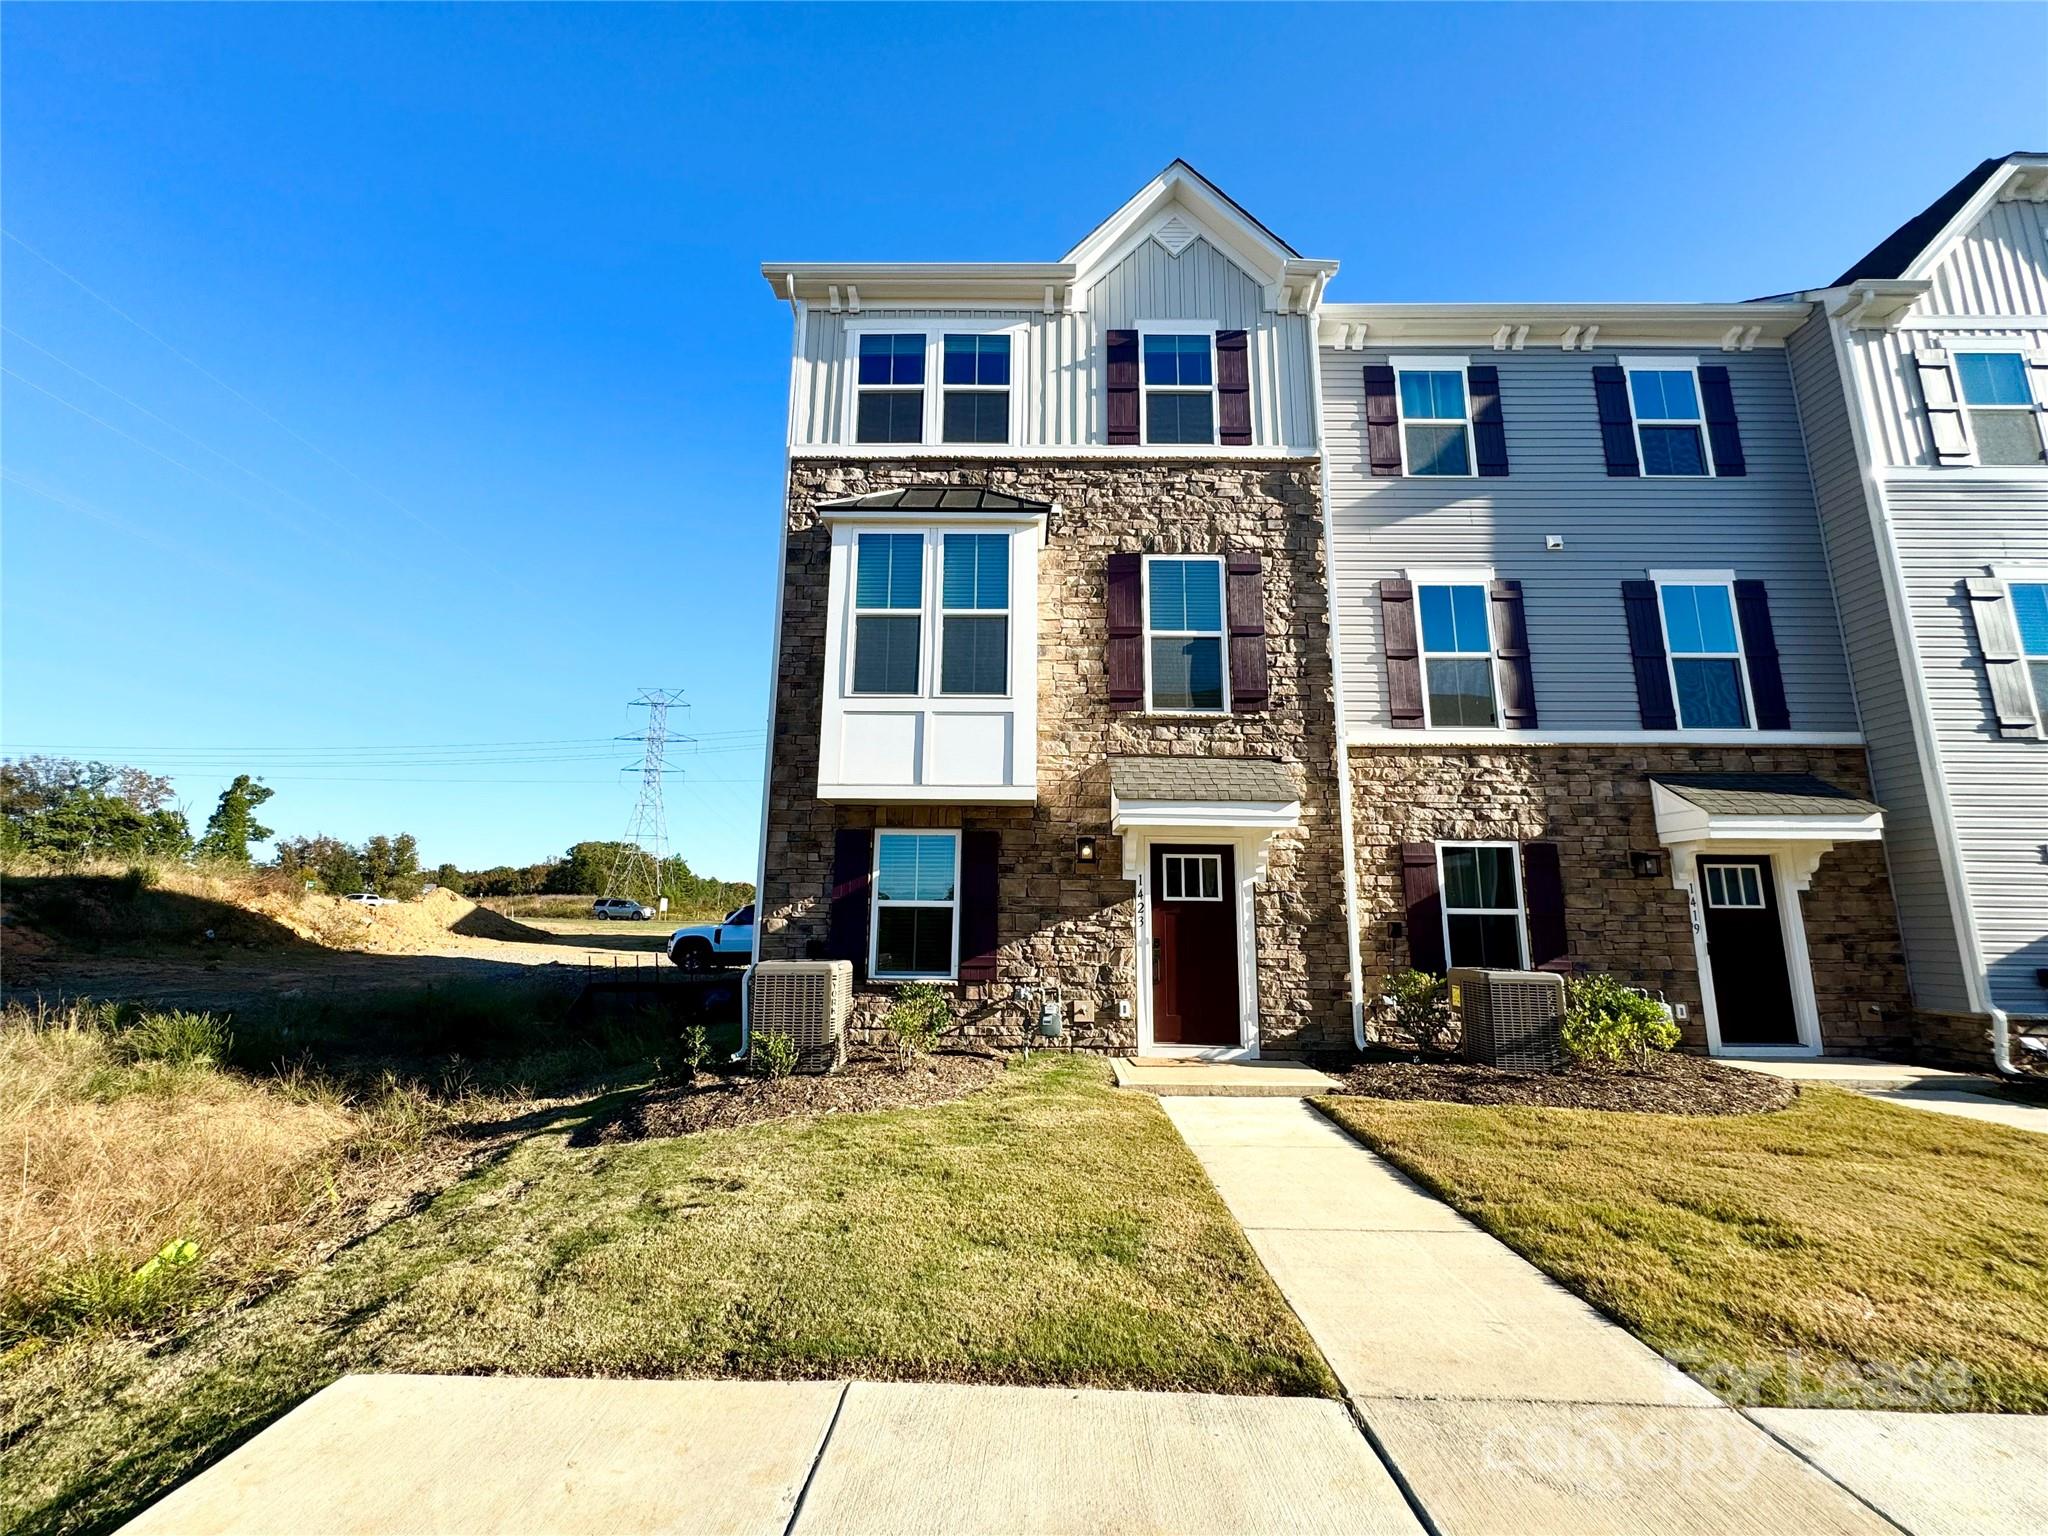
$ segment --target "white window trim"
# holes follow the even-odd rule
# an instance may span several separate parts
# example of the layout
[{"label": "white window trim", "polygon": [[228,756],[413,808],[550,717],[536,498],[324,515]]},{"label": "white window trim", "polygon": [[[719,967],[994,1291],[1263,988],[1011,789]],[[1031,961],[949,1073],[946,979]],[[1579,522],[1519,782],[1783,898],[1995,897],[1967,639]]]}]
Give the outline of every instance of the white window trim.
[{"label": "white window trim", "polygon": [[1482,659],[1480,652],[1432,652],[1426,646],[1421,613],[1421,589],[1426,586],[1479,586],[1484,601],[1489,649],[1485,652],[1496,720],[1493,727],[1460,726],[1452,728],[1463,731],[1504,732],[1495,637],[1492,630],[1493,619],[1491,585],[1495,578],[1492,567],[1410,569],[1403,573],[1410,584],[1414,610],[1418,663],[1420,668],[1425,730],[1435,730],[1429,699],[1428,662],[1432,656],[1448,659]]},{"label": "white window trim", "polygon": [[2032,348],[2007,339],[1977,341],[1949,337],[1944,345],[1952,372],[1955,395],[1969,453],[1967,464],[1996,472],[2022,472],[2040,467],[2040,463],[2015,465],[1987,465],[1983,463],[1974,422],[1974,412],[1980,410],[2007,412],[2031,416],[2044,448],[2048,452],[2048,404],[2034,397],[2027,405],[1974,405],[1967,400],[1961,363],[1961,356],[1999,354],[2017,356],[2031,398],[2034,393],[2034,370],[2030,363]]},{"label": "white window trim", "polygon": [[[1143,557],[1140,596],[1144,678],[1144,712],[1149,715],[1210,719],[1228,717],[1232,712],[1233,697],[1230,658],[1227,571],[1223,555],[1189,554],[1148,554]],[[1169,709],[1156,708],[1153,701],[1152,642],[1154,638],[1207,638],[1212,635],[1219,639],[1223,689],[1220,709],[1177,708]],[[1218,568],[1219,628],[1214,631],[1178,630],[1154,630],[1150,613],[1151,572],[1154,561],[1191,562],[1211,562]]]},{"label": "white window trim", "polygon": [[[1509,850],[1516,904],[1512,914],[1516,920],[1518,944],[1518,968],[1527,969],[1529,952],[1526,907],[1521,864],[1521,844],[1513,841],[1476,840],[1450,840],[1435,843],[1443,951],[1447,968],[1453,965],[1450,924],[1453,911],[1448,898],[1448,884],[1445,877],[1444,854],[1446,850],[1495,848]],[[1461,907],[1456,909],[1457,915],[1508,916],[1508,909]]]},{"label": "white window trim", "polygon": [[[1665,655],[1667,676],[1678,732],[1688,735],[1698,732],[1715,732],[1747,736],[1760,734],[1742,632],[1740,613],[1733,591],[1736,576],[1734,570],[1654,570],[1647,572],[1656,589],[1660,635]],[[1675,661],[1680,658],[1671,644],[1663,590],[1668,586],[1720,586],[1726,589],[1736,644],[1735,652],[1746,723],[1743,727],[1711,726],[1688,727],[1683,720],[1682,703],[1676,682]],[[1683,659],[1727,659],[1728,652],[1686,652]]]},{"label": "white window trim", "polygon": [[[1397,410],[1397,431],[1403,476],[1432,480],[1461,480],[1478,478],[1469,375],[1469,357],[1439,358],[1416,356],[1396,356],[1388,360],[1395,374],[1395,395]],[[1468,471],[1462,475],[1419,475],[1410,467],[1407,449],[1406,427],[1411,424],[1426,425],[1460,425],[1464,430]],[[1460,377],[1464,413],[1461,418],[1407,417],[1400,379],[1404,371],[1427,372],[1456,372]]]},{"label": "white window trim", "polygon": [[[2048,566],[2036,567],[2001,565],[1994,564],[1990,569],[1992,577],[2000,582],[2016,634],[2018,634],[2018,610],[2011,591],[2014,585],[2048,585]],[[2021,663],[2026,672],[2030,695],[2034,704],[2036,729],[2048,726],[2048,698],[2033,686],[2033,662],[2036,658],[2028,653],[2024,636],[2019,635]]]},{"label": "white window trim", "polygon": [[[1209,320],[1146,320],[1138,322],[1139,410],[1140,445],[1150,445],[1148,403],[1152,394],[1208,395],[1211,406],[1211,440],[1206,444],[1181,443],[1158,445],[1180,449],[1220,449],[1220,400],[1218,388],[1218,362],[1215,338],[1220,323]],[[1146,378],[1144,365],[1145,341],[1148,335],[1204,335],[1208,340],[1210,383],[1207,387],[1178,385],[1153,386]]]},{"label": "white window trim", "polygon": [[[842,444],[868,452],[921,448],[986,452],[1021,445],[1024,423],[1024,378],[1029,326],[1024,321],[962,319],[954,323],[920,317],[896,322],[881,318],[844,325],[845,404],[841,435]],[[955,393],[1007,393],[1010,399],[1008,434],[1003,443],[947,443],[943,437],[943,407],[948,388],[943,381],[944,337],[948,335],[1006,336],[1010,339],[1010,384],[1005,392],[990,386],[953,386]],[[858,404],[863,393],[909,392],[904,386],[860,386],[859,379],[860,338],[872,335],[920,335],[924,338],[925,362],[920,438],[917,443],[862,443],[858,437]]]},{"label": "white window trim", "polygon": [[[871,852],[868,974],[872,981],[910,981],[954,982],[958,979],[961,890],[963,877],[960,861],[961,835],[959,829],[895,827],[876,827],[873,832]],[[881,972],[877,965],[880,908],[885,905],[901,908],[950,908],[952,913],[951,966],[945,974],[929,973]],[[919,901],[883,901],[880,895],[880,859],[882,840],[886,836],[945,837],[951,841],[953,853],[953,899],[949,902]]]},{"label": "white window trim", "polygon": [[[1622,357],[1619,361],[1625,372],[1625,383],[1642,478],[1664,480],[1689,480],[1718,478],[1704,411],[1704,397],[1697,358]],[[1649,473],[1641,432],[1644,426],[1691,426],[1697,429],[1704,471],[1703,475],[1653,475]],[[1646,418],[1637,413],[1632,376],[1638,372],[1685,372],[1692,376],[1694,396],[1699,415],[1693,418]]]},{"label": "white window trim", "polygon": [[[1188,902],[1223,902],[1229,899],[1221,878],[1221,855],[1213,853],[1161,853],[1162,888],[1157,899]],[[1180,870],[1183,888],[1179,895],[1170,895],[1166,889],[1166,873],[1171,867]],[[1215,895],[1202,894],[1206,883],[1205,874],[1215,874]],[[1194,892],[1188,890],[1188,873],[1191,868],[1197,871]]]},{"label": "white window trim", "polygon": [[[1010,636],[1014,595],[1011,577],[1012,549],[1008,532],[982,532],[971,529],[934,529],[928,541],[936,547],[935,599],[937,608],[936,628],[940,653],[935,659],[932,690],[935,696],[950,699],[1008,699],[1013,688]],[[943,682],[946,620],[951,617],[974,618],[1002,618],[1005,627],[1004,654],[1005,672],[1004,688],[996,692],[955,692],[945,689]],[[1001,609],[981,608],[952,609],[945,606],[944,548],[946,539],[951,537],[999,538],[1004,541],[1005,604]]]},{"label": "white window trim", "polygon": [[[848,590],[848,616],[846,658],[843,691],[847,698],[863,700],[921,698],[927,696],[931,662],[932,628],[929,612],[931,605],[931,537],[926,529],[860,529],[853,538],[851,579]],[[910,692],[866,692],[855,687],[859,646],[859,619],[866,617],[915,617],[919,622],[918,685]],[[900,608],[861,608],[858,599],[860,541],[863,536],[897,537],[914,534],[921,537],[919,579],[920,604],[915,610]]]}]

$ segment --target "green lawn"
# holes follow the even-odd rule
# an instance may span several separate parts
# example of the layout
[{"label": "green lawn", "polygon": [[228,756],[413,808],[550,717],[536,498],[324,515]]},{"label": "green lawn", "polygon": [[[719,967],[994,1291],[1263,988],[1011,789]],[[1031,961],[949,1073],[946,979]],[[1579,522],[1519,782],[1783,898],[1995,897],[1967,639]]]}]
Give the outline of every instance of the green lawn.
[{"label": "green lawn", "polygon": [[1333,1118],[1537,1264],[1734,1401],[2048,1412],[2048,1137],[1890,1105],[1820,1086],[1776,1114],[1699,1118],[1338,1098],[1321,1101]]},{"label": "green lawn", "polygon": [[0,1529],[19,1532],[96,1530],[119,1520],[346,1370],[657,1376],[888,1377],[1335,1395],[1334,1380],[1154,1100],[1112,1089],[1099,1061],[1042,1055],[969,1100],[929,1109],[784,1122],[669,1141],[570,1149],[565,1137],[593,1106],[533,1128],[506,1157],[255,1305],[209,1321],[152,1354],[132,1340],[77,1338],[0,1370],[0,1437],[9,1458]]}]

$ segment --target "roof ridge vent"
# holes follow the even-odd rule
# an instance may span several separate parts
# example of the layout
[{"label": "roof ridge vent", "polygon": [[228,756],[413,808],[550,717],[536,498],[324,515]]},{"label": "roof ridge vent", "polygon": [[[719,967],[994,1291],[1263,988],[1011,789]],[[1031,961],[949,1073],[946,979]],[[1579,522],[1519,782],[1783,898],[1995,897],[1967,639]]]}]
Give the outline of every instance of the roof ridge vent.
[{"label": "roof ridge vent", "polygon": [[1199,236],[1196,228],[1178,212],[1174,212],[1153,232],[1153,238],[1175,259]]}]

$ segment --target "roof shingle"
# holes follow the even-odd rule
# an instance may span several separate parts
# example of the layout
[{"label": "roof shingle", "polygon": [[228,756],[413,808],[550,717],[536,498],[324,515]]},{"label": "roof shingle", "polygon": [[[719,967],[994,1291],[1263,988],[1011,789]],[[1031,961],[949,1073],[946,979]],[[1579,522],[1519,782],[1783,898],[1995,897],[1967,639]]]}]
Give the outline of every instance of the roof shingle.
[{"label": "roof shingle", "polygon": [[1292,769],[1278,761],[1190,757],[1119,757],[1110,759],[1111,787],[1116,798],[1132,800],[1286,803],[1301,798]]},{"label": "roof shingle", "polygon": [[1710,774],[1706,775],[1651,775],[1652,782],[1668,789],[1701,810],[1715,816],[1805,816],[1828,817],[1864,816],[1881,812],[1881,807],[1810,775],[1784,774]]}]

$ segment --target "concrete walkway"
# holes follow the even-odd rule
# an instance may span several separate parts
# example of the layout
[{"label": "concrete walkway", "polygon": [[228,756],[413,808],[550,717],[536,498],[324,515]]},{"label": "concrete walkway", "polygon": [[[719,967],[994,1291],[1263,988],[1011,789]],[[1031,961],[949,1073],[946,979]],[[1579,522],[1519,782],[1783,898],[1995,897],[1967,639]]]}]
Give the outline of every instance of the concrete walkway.
[{"label": "concrete walkway", "polygon": [[1805,1460],[1298,1101],[1186,1097],[1162,1102],[1347,1390],[1374,1441],[1442,1536],[1505,1532],[1895,1532],[1895,1525]]},{"label": "concrete walkway", "polygon": [[1324,1533],[1328,1536],[1419,1536],[1422,1529],[1386,1470],[1341,1406],[1324,1400],[918,1384],[593,1380],[395,1376],[350,1376],[327,1388],[125,1527],[137,1536],[411,1536],[530,1532],[558,1536],[633,1536],[664,1531],[706,1536],[858,1536],[869,1533]]},{"label": "concrete walkway", "polygon": [[2001,1094],[1998,1080],[1990,1076],[1867,1058],[1822,1056],[1815,1058],[1716,1058],[1723,1065],[1776,1076],[1798,1083],[1825,1083],[1910,1108],[1957,1116],[2048,1136],[2048,1106],[2022,1102]]}]

